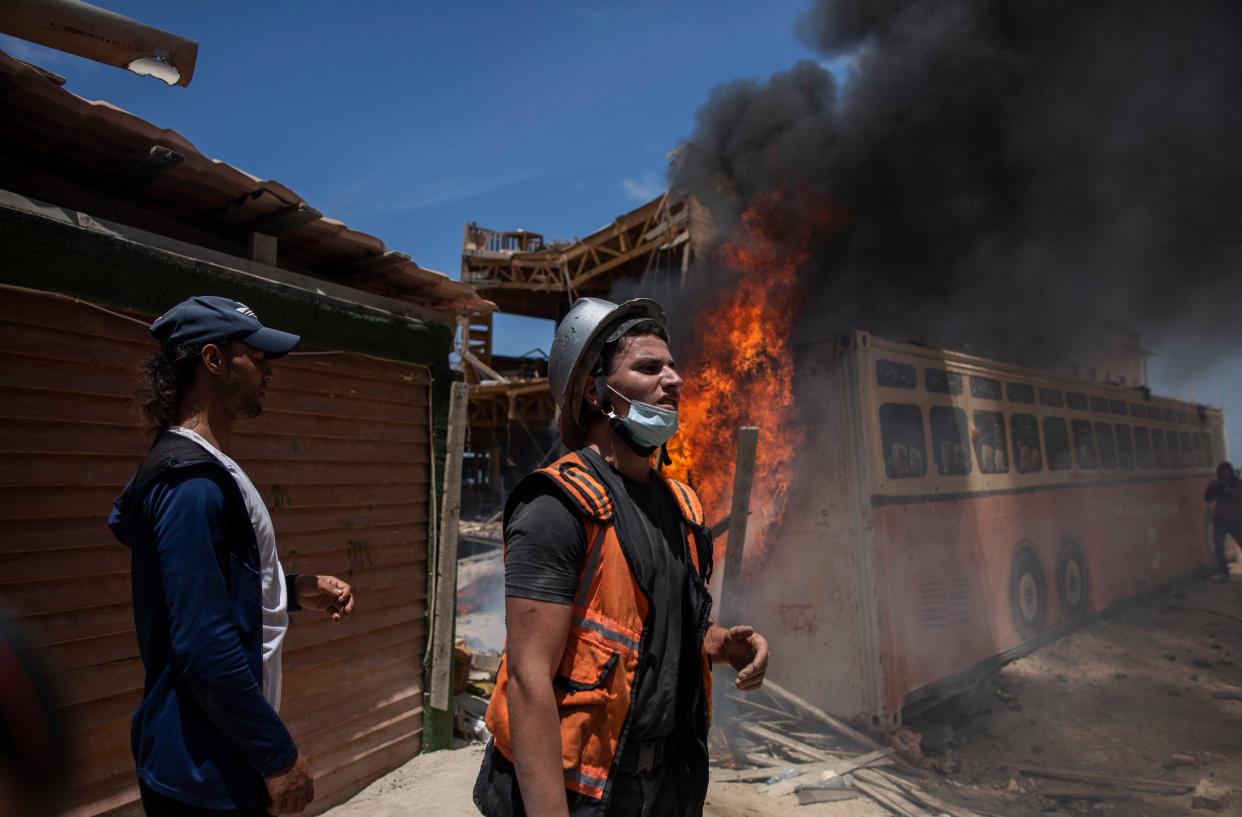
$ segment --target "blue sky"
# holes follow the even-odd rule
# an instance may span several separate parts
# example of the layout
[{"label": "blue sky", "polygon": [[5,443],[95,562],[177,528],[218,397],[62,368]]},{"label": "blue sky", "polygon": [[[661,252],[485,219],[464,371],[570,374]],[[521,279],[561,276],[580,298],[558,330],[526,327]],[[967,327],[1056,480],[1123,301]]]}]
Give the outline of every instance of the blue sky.
[{"label": "blue sky", "polygon": [[[736,78],[762,78],[812,54],[793,36],[794,22],[807,0],[585,3],[366,3],[145,2],[96,0],[98,5],[200,42],[193,83],[186,89],[1,36],[0,48],[67,76],[69,89],[83,97],[105,99],[187,138],[206,154],[291,187],[322,212],[379,237],[421,264],[457,277],[463,224],[470,220],[499,229],[526,228],[557,238],[586,234],[662,190],[667,153],[692,131],[694,114],[713,86]],[[550,344],[550,322],[501,316],[497,325],[497,351],[520,353]]]}]

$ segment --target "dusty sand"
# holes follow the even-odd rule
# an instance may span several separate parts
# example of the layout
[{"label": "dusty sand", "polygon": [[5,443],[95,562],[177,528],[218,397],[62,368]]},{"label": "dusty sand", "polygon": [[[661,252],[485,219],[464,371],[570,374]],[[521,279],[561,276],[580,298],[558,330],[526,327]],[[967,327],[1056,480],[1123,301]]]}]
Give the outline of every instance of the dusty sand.
[{"label": "dusty sand", "polygon": [[[1216,699],[1213,693],[1242,690],[1242,580],[1236,573],[1232,584],[1194,580],[1081,629],[1008,666],[971,693],[911,723],[914,729],[950,725],[961,770],[949,776],[931,774],[919,784],[945,799],[967,805],[980,813],[1010,817],[1066,817],[1081,814],[1135,817],[1194,816],[1214,813],[1191,808],[1191,795],[1162,796],[1141,794],[1119,801],[1056,800],[1040,793],[1075,785],[1016,774],[1018,765],[1044,766],[1193,783],[1203,778],[1229,786],[1237,793],[1221,815],[1242,817],[1242,701]],[[483,749],[478,746],[422,755],[379,780],[345,804],[325,813],[333,817],[392,817],[423,814],[465,817],[476,814],[470,794]],[[774,799],[745,783],[712,784],[705,813],[711,817],[877,817],[888,813],[867,799],[799,807],[793,794]],[[1175,752],[1194,755],[1193,767],[1166,767]]]},{"label": "dusty sand", "polygon": [[[376,781],[345,804],[325,812],[326,817],[411,817],[415,815],[434,815],[438,817],[477,817],[478,813],[471,800],[471,792],[481,760],[483,747],[476,744],[453,750],[423,754],[386,776]],[[887,813],[867,801],[857,800],[850,802],[799,807],[794,796],[772,798],[756,792],[750,784],[720,784],[713,787],[708,796],[705,813],[713,817],[773,817],[787,814],[790,807],[796,809],[798,817],[846,817],[852,815],[871,817]]]}]

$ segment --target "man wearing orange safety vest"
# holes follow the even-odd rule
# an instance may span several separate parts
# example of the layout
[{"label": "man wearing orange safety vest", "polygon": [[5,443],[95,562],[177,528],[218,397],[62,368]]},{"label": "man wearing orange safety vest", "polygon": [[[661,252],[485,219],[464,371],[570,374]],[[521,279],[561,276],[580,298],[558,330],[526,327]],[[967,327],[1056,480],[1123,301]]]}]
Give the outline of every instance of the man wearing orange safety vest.
[{"label": "man wearing orange safety vest", "polygon": [[695,491],[652,468],[652,459],[675,432],[682,383],[669,350],[664,314],[656,302],[642,298],[619,305],[593,297],[578,300],[558,327],[549,363],[550,386],[559,406],[561,438],[572,453],[526,477],[510,495],[504,513],[507,646],[485,722],[492,734],[474,791],[475,803],[487,817],[685,817],[701,815],[707,788],[707,733],[711,711],[711,666],[728,663],[737,671],[736,686],[744,690],[759,688],[769,660],[767,641],[750,627],[722,628],[710,619],[712,601],[706,586],[712,567],[711,538]]}]

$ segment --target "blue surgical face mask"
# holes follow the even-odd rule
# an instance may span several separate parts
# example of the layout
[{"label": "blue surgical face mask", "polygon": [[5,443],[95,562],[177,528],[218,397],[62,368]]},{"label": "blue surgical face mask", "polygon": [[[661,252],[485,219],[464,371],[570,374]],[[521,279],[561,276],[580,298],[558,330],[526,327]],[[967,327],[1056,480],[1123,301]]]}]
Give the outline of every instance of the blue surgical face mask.
[{"label": "blue surgical face mask", "polygon": [[610,409],[605,415],[615,424],[620,424],[638,446],[654,450],[668,441],[678,431],[678,411],[630,399],[609,385],[608,389],[630,405],[628,416],[617,416],[615,409]]}]

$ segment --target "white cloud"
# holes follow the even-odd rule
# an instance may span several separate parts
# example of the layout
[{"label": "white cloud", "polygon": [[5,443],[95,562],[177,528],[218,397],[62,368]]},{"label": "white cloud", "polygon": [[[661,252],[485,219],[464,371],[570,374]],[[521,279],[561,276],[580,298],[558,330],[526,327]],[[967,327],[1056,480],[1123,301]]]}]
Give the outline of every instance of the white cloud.
[{"label": "white cloud", "polygon": [[645,170],[636,178],[626,178],[622,180],[621,185],[623,193],[627,199],[638,202],[646,202],[658,196],[665,191],[667,186],[663,177],[651,170]]}]

